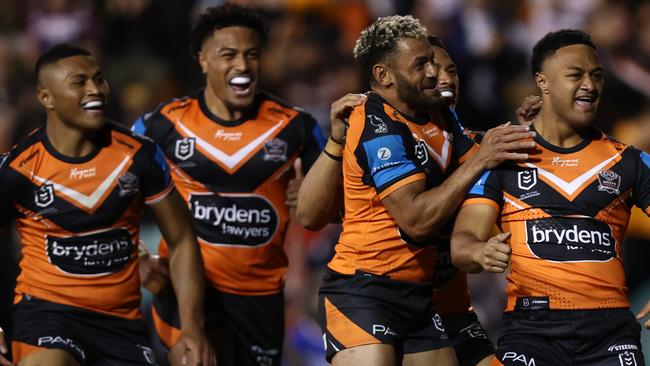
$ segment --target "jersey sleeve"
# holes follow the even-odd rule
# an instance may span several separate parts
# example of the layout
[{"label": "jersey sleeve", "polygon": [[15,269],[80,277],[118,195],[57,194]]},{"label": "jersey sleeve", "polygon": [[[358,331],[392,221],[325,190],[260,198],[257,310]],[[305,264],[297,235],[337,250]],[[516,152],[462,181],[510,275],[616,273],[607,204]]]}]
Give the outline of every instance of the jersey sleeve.
[{"label": "jersey sleeve", "polygon": [[133,123],[131,127],[131,130],[137,133],[148,137],[155,141],[156,143],[161,144],[173,128],[173,126],[161,112],[161,111],[165,104],[160,104],[154,111],[145,114],[137,118]]},{"label": "jersey sleeve", "polygon": [[13,201],[9,192],[16,192],[17,190],[13,183],[9,179],[10,173],[9,161],[10,153],[6,153],[0,156],[0,186],[7,188],[5,189],[0,189],[0,227],[2,227],[10,220],[14,213]]},{"label": "jersey sleeve", "polygon": [[470,189],[464,202],[463,205],[480,204],[488,205],[499,211],[503,201],[503,194],[499,171],[500,170],[486,170],[479,178]]},{"label": "jersey sleeve", "polygon": [[364,124],[363,131],[361,138],[355,150],[357,161],[364,173],[364,182],[375,187],[380,199],[383,199],[399,188],[414,181],[427,179],[421,167],[417,164],[414,156],[415,146],[411,136],[407,133],[408,127],[400,125],[402,124],[391,120],[385,115],[378,112],[366,111],[365,115],[361,113],[353,116],[357,118],[366,118],[363,122],[356,122]]},{"label": "jersey sleeve", "polygon": [[301,124],[303,128],[303,138],[302,149],[300,155],[302,163],[303,171],[306,174],[311,167],[319,157],[320,153],[325,146],[326,140],[322,131],[316,120],[309,114],[301,112],[298,118],[302,119]]},{"label": "jersey sleeve", "polygon": [[173,190],[174,186],[173,182],[171,178],[169,168],[164,155],[160,147],[147,140],[140,153],[140,158],[138,162],[141,166],[143,173],[141,176],[142,182],[141,190],[142,190],[145,200],[148,205],[155,204],[163,199]]},{"label": "jersey sleeve", "polygon": [[639,158],[637,170],[638,168],[637,180],[633,192],[634,204],[643,210],[650,217],[650,154],[644,151],[635,151]]},{"label": "jersey sleeve", "polygon": [[478,145],[474,139],[469,135],[464,127],[461,123],[456,113],[453,109],[449,108],[450,131],[453,136],[453,144],[454,148],[453,153],[454,160],[458,161],[460,165],[470,159],[478,150]]}]

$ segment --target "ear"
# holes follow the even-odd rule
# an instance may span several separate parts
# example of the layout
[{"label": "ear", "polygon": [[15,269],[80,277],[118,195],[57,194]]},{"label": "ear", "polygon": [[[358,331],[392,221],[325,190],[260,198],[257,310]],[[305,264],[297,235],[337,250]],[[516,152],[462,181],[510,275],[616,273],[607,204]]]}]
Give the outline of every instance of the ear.
[{"label": "ear", "polygon": [[37,92],[37,98],[43,107],[44,107],[49,110],[53,110],[54,108],[54,99],[51,92],[47,89],[42,87],[38,87]]},{"label": "ear", "polygon": [[386,64],[382,63],[378,63],[373,66],[372,71],[373,77],[376,83],[380,85],[385,88],[390,87],[394,82],[393,74]]},{"label": "ear", "polygon": [[199,51],[198,54],[198,60],[201,67],[202,71],[203,74],[207,74],[208,70],[208,65],[207,58],[203,51]]},{"label": "ear", "polygon": [[544,95],[549,93],[548,82],[546,75],[541,72],[537,72],[535,75],[535,80],[538,87]]}]

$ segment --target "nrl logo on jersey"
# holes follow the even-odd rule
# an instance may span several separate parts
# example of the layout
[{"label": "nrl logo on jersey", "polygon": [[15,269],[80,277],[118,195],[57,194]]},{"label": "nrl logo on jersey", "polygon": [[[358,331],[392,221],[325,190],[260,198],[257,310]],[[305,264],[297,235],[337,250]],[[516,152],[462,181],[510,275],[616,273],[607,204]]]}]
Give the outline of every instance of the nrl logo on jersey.
[{"label": "nrl logo on jersey", "polygon": [[380,118],[375,115],[368,115],[368,119],[371,125],[375,127],[375,128],[374,132],[378,134],[388,133],[388,128],[385,122]]},{"label": "nrl logo on jersey", "polygon": [[606,192],[610,194],[614,194],[619,195],[620,193],[620,189],[621,179],[620,175],[610,170],[606,170],[598,173],[598,179],[599,183],[598,187],[598,191],[602,191]]},{"label": "nrl logo on jersey", "polygon": [[45,184],[35,191],[35,202],[38,207],[46,207],[50,205],[54,200],[54,190],[53,185],[49,184]]},{"label": "nrl logo on jersey", "polygon": [[523,190],[529,190],[535,186],[537,182],[537,170],[526,170],[524,171],[520,171],[517,176],[518,178],[518,187]]},{"label": "nrl logo on jersey", "polygon": [[193,156],[195,147],[195,138],[184,138],[184,139],[176,141],[175,152],[175,156],[180,160],[186,160]]},{"label": "nrl logo on jersey", "polygon": [[264,153],[263,160],[266,161],[279,162],[283,162],[287,161],[287,144],[285,141],[278,138],[275,138],[265,142],[264,147]]},{"label": "nrl logo on jersey", "polygon": [[427,147],[424,141],[423,140],[419,140],[415,147],[415,155],[417,160],[423,165],[427,163],[428,159]]}]

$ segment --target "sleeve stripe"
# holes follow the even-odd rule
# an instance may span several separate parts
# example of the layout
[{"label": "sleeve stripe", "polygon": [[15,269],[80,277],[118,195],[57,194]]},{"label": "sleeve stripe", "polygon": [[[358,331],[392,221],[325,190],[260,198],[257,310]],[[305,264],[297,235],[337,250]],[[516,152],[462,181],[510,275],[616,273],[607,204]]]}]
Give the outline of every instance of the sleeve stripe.
[{"label": "sleeve stripe", "polygon": [[154,195],[145,198],[145,203],[148,205],[152,205],[157,203],[161,201],[166,198],[169,194],[175,187],[175,186],[172,181],[170,184],[162,191]]},{"label": "sleeve stripe", "polygon": [[388,196],[396,190],[410,183],[420,180],[426,180],[426,174],[420,172],[409,176],[394,183],[386,188],[378,194],[379,199],[383,199]]},{"label": "sleeve stripe", "polygon": [[495,201],[485,198],[471,198],[464,201],[463,206],[477,204],[481,204],[489,206],[493,208],[498,212],[499,210],[499,206]]}]

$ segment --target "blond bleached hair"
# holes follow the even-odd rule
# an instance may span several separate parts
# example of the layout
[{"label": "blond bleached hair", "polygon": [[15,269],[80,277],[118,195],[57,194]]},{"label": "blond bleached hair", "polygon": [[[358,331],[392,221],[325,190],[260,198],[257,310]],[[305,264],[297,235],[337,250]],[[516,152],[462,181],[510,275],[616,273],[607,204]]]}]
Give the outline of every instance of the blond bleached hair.
[{"label": "blond bleached hair", "polygon": [[388,56],[394,53],[397,48],[398,41],[405,38],[421,39],[426,37],[427,33],[426,29],[419,20],[409,15],[404,16],[394,15],[395,16],[382,17],[378,18],[374,23],[362,31],[357,41],[353,51],[354,59],[369,76],[372,76],[372,67],[377,63],[382,61]]}]

